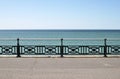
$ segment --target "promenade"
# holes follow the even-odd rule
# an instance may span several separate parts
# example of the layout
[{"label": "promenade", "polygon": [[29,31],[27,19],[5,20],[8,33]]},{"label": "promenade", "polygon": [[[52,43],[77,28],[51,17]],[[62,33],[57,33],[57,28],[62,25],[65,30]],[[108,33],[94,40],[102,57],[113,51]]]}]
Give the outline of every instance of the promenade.
[{"label": "promenade", "polygon": [[120,58],[0,58],[0,79],[120,79]]}]

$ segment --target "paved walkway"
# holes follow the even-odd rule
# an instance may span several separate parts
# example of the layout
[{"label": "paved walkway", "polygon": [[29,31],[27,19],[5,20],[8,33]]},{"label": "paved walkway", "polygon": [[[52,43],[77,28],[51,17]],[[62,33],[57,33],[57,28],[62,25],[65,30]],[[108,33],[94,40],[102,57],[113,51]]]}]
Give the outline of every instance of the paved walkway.
[{"label": "paved walkway", "polygon": [[0,58],[0,79],[120,79],[120,58]]}]

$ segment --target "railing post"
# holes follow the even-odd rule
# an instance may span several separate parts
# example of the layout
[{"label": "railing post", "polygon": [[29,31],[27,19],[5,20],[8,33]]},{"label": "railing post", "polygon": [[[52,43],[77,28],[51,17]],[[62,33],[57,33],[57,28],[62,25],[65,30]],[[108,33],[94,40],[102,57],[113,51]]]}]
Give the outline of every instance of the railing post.
[{"label": "railing post", "polygon": [[20,54],[20,47],[19,42],[19,38],[17,38],[17,57],[21,57]]},{"label": "railing post", "polygon": [[107,39],[104,39],[104,57],[107,57]]},{"label": "railing post", "polygon": [[61,42],[60,53],[61,57],[63,57],[63,39],[62,37]]}]

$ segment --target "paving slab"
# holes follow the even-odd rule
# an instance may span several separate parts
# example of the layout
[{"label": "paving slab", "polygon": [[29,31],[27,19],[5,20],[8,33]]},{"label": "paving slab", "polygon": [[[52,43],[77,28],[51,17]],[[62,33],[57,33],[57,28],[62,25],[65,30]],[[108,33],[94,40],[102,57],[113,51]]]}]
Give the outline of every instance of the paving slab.
[{"label": "paving slab", "polygon": [[0,58],[0,79],[120,79],[120,58]]}]

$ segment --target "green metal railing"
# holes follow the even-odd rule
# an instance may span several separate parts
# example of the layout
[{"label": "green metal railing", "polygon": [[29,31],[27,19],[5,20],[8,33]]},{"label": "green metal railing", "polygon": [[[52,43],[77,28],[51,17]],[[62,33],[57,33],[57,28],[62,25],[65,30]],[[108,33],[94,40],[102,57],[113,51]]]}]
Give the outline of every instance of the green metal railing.
[{"label": "green metal railing", "polygon": [[64,57],[64,55],[104,55],[102,56],[107,57],[107,55],[120,55],[120,39],[118,38],[110,38],[106,39],[100,38],[94,39],[96,38],[19,38],[21,39],[17,38],[18,39],[14,38],[10,38],[12,39],[6,38],[1,38],[0,41],[0,55],[16,55],[17,57],[21,57],[23,55],[60,55],[60,57]]}]

